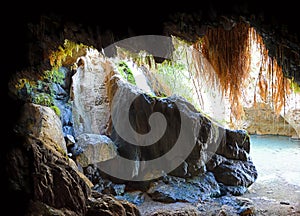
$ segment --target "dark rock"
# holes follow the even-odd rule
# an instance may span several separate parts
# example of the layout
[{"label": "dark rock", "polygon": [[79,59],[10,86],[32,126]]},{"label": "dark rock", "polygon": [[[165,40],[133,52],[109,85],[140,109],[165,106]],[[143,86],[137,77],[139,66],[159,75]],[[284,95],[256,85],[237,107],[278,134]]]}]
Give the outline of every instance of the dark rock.
[{"label": "dark rock", "polygon": [[[78,175],[74,169],[70,167],[65,158],[59,158],[54,154],[43,146],[43,145],[40,141],[30,138],[26,138],[20,147],[15,149],[10,157],[11,158],[9,166],[10,170],[14,172],[10,180],[12,188],[12,192],[23,191],[23,194],[28,196],[30,200],[34,202],[38,200],[46,205],[58,210],[64,208],[68,209],[73,212],[79,215],[85,214],[86,210],[86,200],[90,194],[90,189],[83,179]],[[28,211],[32,211],[29,208]]]},{"label": "dark rock", "polygon": [[201,200],[206,200],[211,198],[220,196],[220,190],[219,186],[212,173],[207,173],[200,176],[186,179],[177,177],[169,176],[166,177],[162,180],[157,181],[152,183],[148,191],[147,192],[152,199],[158,201],[167,203],[178,202],[178,201],[185,202],[195,203]]},{"label": "dark rock", "polygon": [[134,216],[141,216],[141,215],[137,207],[133,204],[125,200],[118,200],[112,196],[110,195],[105,195],[98,193],[94,191],[93,193],[92,191],[92,197],[88,199],[88,209],[86,215],[87,216],[97,216],[101,215],[106,216],[118,215],[119,216],[125,216],[129,215]]},{"label": "dark rock", "polygon": [[258,174],[256,168],[253,163],[252,161],[247,161],[227,160],[227,159],[210,171],[214,174],[217,181],[227,186],[241,186],[248,187],[252,184],[254,183],[257,178]]}]

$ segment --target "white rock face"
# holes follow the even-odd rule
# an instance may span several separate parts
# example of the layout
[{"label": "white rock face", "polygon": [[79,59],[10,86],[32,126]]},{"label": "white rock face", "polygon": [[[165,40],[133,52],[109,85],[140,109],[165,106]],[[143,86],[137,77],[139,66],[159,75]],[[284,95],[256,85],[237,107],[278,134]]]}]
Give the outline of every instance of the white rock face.
[{"label": "white rock face", "polygon": [[286,121],[294,128],[295,132],[292,136],[294,138],[300,138],[300,93],[291,93],[288,98],[288,102],[287,102],[284,110],[282,110],[281,114]]},{"label": "white rock face", "polygon": [[106,72],[110,72],[104,68],[109,64],[105,59],[98,51],[94,50],[89,50],[86,56],[82,57],[84,64],[79,67],[75,73],[72,78],[72,88],[71,92],[72,98],[71,98],[73,114],[74,129],[75,133],[75,137],[83,133],[90,133],[99,134],[103,133],[103,129],[107,123],[109,116],[109,105],[107,100],[106,93],[105,84]]}]

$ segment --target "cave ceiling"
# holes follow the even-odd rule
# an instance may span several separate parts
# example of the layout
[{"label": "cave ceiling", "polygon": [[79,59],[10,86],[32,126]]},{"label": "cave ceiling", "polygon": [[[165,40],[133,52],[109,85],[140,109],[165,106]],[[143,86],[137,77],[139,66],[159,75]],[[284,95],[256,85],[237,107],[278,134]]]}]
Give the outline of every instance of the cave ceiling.
[{"label": "cave ceiling", "polygon": [[[290,77],[294,77],[296,81],[300,84],[299,41],[300,35],[300,30],[297,24],[299,13],[297,10],[296,2],[285,1],[279,4],[272,3],[262,4],[258,1],[251,1],[247,2],[239,1],[186,1],[177,3],[173,2],[167,3],[149,1],[132,3],[126,2],[116,2],[94,3],[82,2],[65,5],[55,4],[54,2],[47,4],[37,2],[31,10],[20,10],[3,17],[3,20],[10,20],[10,22],[4,22],[7,26],[6,35],[9,41],[13,37],[12,54],[15,58],[10,70],[22,70],[27,67],[43,62],[45,57],[45,49],[52,49],[56,46],[63,43],[63,38],[68,36],[77,41],[100,49],[115,41],[137,35],[150,34],[162,35],[166,33],[165,29],[168,24],[176,22],[176,16],[182,16],[186,17],[185,24],[190,26],[189,30],[204,25],[216,26],[220,25],[223,19],[236,21],[242,19],[251,24],[262,35],[271,56],[276,56],[278,46],[283,47],[283,51],[284,57],[279,64],[289,64],[285,74]],[[40,35],[32,30],[34,24],[41,25],[41,16],[45,25],[43,35]],[[188,39],[193,40],[196,33],[192,31],[187,31],[182,35]],[[85,37],[81,32],[86,32]],[[71,27],[65,27],[72,23]],[[176,32],[168,32],[172,34],[176,34]],[[187,17],[194,17],[192,20]]]}]

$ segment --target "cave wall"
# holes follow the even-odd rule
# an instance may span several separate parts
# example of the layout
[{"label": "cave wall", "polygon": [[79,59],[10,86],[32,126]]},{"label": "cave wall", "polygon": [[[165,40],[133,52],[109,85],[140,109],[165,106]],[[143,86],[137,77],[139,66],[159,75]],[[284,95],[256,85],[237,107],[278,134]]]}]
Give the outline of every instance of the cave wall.
[{"label": "cave wall", "polygon": [[[18,141],[12,132],[19,115],[21,102],[13,100],[7,93],[7,83],[11,76],[17,72],[24,70],[32,70],[33,76],[50,67],[47,56],[51,50],[56,50],[59,45],[63,44],[65,38],[91,46],[100,50],[115,41],[135,35],[146,34],[167,34],[172,32],[167,26],[169,22],[178,23],[183,21],[171,15],[178,11],[185,13],[193,12],[201,23],[209,23],[212,27],[219,24],[218,18],[220,13],[230,17],[242,15],[261,32],[272,55],[276,56],[277,46],[284,47],[283,51],[284,57],[280,60],[282,64],[288,65],[289,70],[285,72],[289,76],[294,76],[296,81],[300,84],[299,61],[299,47],[297,27],[292,22],[297,19],[296,7],[293,3],[284,1],[285,4],[272,4],[272,8],[243,4],[232,5],[227,1],[221,5],[217,3],[201,3],[202,5],[195,7],[194,3],[185,1],[185,5],[168,5],[167,9],[159,4],[149,3],[139,9],[135,9],[127,2],[127,7],[122,7],[121,2],[116,5],[95,6],[82,2],[78,4],[63,6],[54,2],[48,3],[43,2],[32,5],[26,3],[27,8],[16,10],[17,5],[12,5],[8,2],[3,9],[8,12],[1,14],[3,31],[2,38],[4,57],[1,90],[1,98],[5,99],[4,113],[10,113],[9,120],[5,122],[5,134],[8,138],[8,144],[2,146],[1,155],[1,173],[5,173],[6,153],[12,150]],[[13,203],[18,203],[18,208],[25,208],[26,203],[19,204],[19,201],[24,201],[28,197],[21,197],[16,194],[13,200],[6,187],[2,194],[4,200],[5,209],[11,210],[16,207]],[[201,33],[201,26],[190,16],[183,16],[188,28],[181,32],[176,33],[191,39],[195,32]],[[289,13],[291,16],[283,16],[282,13]],[[4,175],[4,185],[6,179]]]}]

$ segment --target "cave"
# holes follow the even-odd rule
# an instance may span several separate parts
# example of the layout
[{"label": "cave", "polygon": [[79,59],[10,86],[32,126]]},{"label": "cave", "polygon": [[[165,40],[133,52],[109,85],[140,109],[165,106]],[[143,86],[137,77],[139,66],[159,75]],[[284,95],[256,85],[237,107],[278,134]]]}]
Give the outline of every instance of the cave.
[{"label": "cave", "polygon": [[300,95],[300,57],[299,30],[295,24],[297,9],[295,3],[262,5],[258,2],[225,2],[209,1],[196,5],[192,2],[166,5],[154,3],[108,3],[96,7],[82,2],[77,6],[35,5],[34,11],[25,10],[8,16],[11,22],[5,22],[6,33],[4,42],[8,41],[14,46],[7,48],[7,56],[12,56],[7,63],[2,93],[7,92],[6,112],[10,114],[5,126],[8,135],[1,152],[1,173],[4,189],[4,209],[12,215],[222,215],[300,215],[299,154],[300,146]]}]

